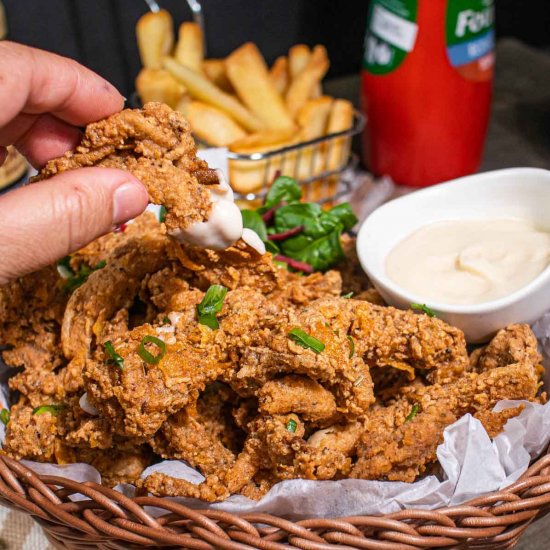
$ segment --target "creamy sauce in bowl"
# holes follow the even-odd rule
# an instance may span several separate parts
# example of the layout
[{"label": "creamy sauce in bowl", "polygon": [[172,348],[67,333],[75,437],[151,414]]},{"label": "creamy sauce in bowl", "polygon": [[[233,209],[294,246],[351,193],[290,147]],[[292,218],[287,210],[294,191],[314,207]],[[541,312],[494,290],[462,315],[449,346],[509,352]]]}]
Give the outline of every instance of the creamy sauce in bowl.
[{"label": "creamy sauce in bowl", "polygon": [[461,220],[438,222],[422,227],[400,242],[389,252],[385,266],[388,277],[401,287],[423,297],[427,301],[451,304],[475,304],[491,301],[508,295],[525,286],[539,275],[550,264],[550,233],[539,230],[530,221],[517,219],[494,219],[490,220]]}]

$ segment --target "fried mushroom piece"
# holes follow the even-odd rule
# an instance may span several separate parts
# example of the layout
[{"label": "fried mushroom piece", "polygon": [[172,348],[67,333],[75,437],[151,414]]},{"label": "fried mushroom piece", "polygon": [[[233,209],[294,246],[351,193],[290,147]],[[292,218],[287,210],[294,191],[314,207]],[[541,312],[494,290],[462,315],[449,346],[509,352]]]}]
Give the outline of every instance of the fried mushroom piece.
[{"label": "fried mushroom piece", "polygon": [[126,109],[103,120],[89,124],[80,143],[74,150],[48,162],[33,181],[39,181],[69,170],[91,166],[123,169],[129,171],[146,186],[151,202],[165,206],[167,210],[166,225],[169,230],[185,229],[194,223],[207,220],[212,205],[208,186],[219,183],[206,163],[196,156],[196,149],[189,124],[180,113],[161,103],[146,103],[142,109]]},{"label": "fried mushroom piece", "polygon": [[426,469],[427,465],[435,460],[437,446],[442,442],[444,428],[469,412],[485,424],[491,436],[495,436],[502,428],[507,420],[521,412],[521,406],[497,413],[491,410],[500,400],[509,399],[536,401],[540,383],[539,356],[536,350],[536,339],[527,325],[514,325],[500,332],[484,351],[486,359],[498,357],[497,361],[486,361],[479,372],[468,372],[452,383],[424,386],[415,384],[401,389],[393,404],[386,407],[376,406],[365,418],[365,428],[358,447],[358,459],[351,472],[351,477],[367,479],[384,479],[411,482]]}]

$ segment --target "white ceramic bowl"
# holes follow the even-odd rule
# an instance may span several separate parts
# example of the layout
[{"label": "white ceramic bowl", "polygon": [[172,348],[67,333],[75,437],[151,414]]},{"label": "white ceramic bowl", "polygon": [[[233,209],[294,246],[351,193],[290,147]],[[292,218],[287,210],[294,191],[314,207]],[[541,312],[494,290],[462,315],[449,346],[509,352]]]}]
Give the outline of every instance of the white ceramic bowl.
[{"label": "white ceramic bowl", "polygon": [[436,312],[440,318],[464,331],[467,341],[473,343],[486,341],[499,329],[511,323],[532,323],[550,309],[550,267],[546,268],[541,274],[527,285],[511,294],[499,299],[479,304],[465,305],[438,303],[402,288],[387,276],[385,266],[387,255],[395,245],[421,227],[433,222],[462,219],[471,219],[519,218],[532,220],[542,230],[550,231],[550,171],[532,168],[514,168],[483,173],[461,178],[412,193],[389,202],[374,211],[361,226],[357,240],[357,251],[362,267],[388,304],[404,309],[409,308],[411,303],[424,303]]}]

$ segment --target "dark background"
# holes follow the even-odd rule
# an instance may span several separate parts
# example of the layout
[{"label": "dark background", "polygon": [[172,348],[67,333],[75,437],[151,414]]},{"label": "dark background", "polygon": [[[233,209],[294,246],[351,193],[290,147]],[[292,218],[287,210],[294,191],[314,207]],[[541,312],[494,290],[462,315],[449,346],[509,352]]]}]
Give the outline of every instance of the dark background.
[{"label": "dark background", "polygon": [[[348,0],[202,0],[206,23],[208,57],[222,57],[247,40],[256,41],[269,63],[287,51],[291,45],[301,42],[309,44],[323,43],[327,46],[331,62],[329,78],[357,72],[360,65],[363,38],[369,1]],[[134,30],[136,21],[148,9],[144,0],[4,0],[10,39],[66,55],[76,59],[109,79],[127,96],[131,93],[135,76],[140,68]],[[498,36],[515,36],[529,44],[550,49],[550,2],[546,0],[496,0],[496,24]],[[192,17],[185,0],[159,0],[158,4],[172,12],[176,25]]]}]

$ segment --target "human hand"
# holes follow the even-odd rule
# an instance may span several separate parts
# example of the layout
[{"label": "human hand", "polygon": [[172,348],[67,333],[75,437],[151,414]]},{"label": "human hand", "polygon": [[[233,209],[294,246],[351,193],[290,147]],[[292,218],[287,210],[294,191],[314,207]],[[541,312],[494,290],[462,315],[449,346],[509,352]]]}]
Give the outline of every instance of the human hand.
[{"label": "human hand", "polygon": [[[148,201],[147,191],[131,173],[120,170],[103,168],[83,168],[58,175],[48,180],[20,188],[0,196],[0,285],[14,278],[49,264],[86,244],[143,211]],[[81,135],[78,127],[105,117],[123,108],[124,99],[113,86],[101,77],[72,60],[39,50],[8,42],[0,42],[0,165],[5,159],[7,145],[13,144],[35,167],[39,167],[77,145]]]}]

